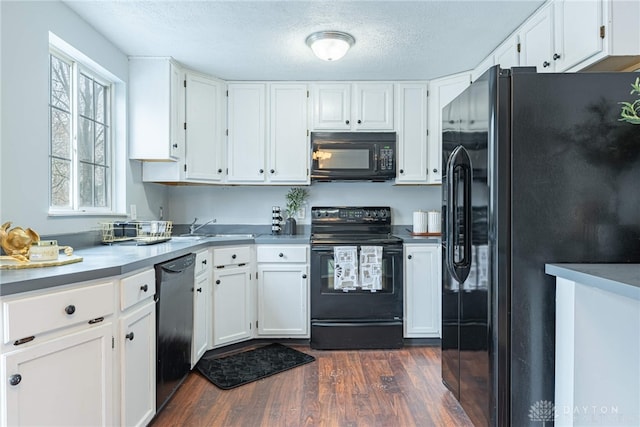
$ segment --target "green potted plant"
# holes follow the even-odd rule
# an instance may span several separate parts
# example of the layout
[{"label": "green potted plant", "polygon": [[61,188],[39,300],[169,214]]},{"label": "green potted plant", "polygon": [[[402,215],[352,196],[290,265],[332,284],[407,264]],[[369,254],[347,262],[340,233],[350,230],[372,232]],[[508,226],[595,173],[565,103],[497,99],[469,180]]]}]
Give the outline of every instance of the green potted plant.
[{"label": "green potted plant", "polygon": [[308,195],[308,190],[301,187],[292,187],[286,195],[286,209],[285,211],[287,218],[285,222],[285,234],[290,235],[295,235],[297,224],[295,218],[296,214],[302,207]]},{"label": "green potted plant", "polygon": [[[633,102],[619,102],[622,106],[620,116],[620,121],[624,121],[633,124],[640,124],[640,98]],[[634,83],[631,84],[632,88],[630,94],[636,94],[640,97],[640,77],[637,77]]]}]

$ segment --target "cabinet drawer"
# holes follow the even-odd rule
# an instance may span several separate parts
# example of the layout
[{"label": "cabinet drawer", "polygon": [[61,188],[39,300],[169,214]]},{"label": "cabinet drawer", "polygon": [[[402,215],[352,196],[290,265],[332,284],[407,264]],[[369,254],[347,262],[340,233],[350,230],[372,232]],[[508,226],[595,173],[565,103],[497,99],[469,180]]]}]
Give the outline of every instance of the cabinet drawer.
[{"label": "cabinet drawer", "polygon": [[63,291],[47,293],[42,295],[27,297],[5,302],[3,306],[4,310],[4,339],[5,343],[85,322],[112,314],[114,307],[114,283],[111,281]]},{"label": "cabinet drawer", "polygon": [[219,266],[228,265],[249,263],[251,260],[251,252],[249,246],[240,246],[238,247],[225,247],[213,249],[213,262],[215,266]]},{"label": "cabinet drawer", "polygon": [[276,262],[289,263],[307,263],[308,246],[304,245],[293,246],[277,245],[261,245],[257,247],[257,263],[263,263],[267,262],[272,263]]},{"label": "cabinet drawer", "polygon": [[211,258],[209,250],[207,250],[196,253],[195,268],[195,275],[197,276],[209,270],[211,263]]},{"label": "cabinet drawer", "polygon": [[141,301],[151,297],[155,294],[155,269],[149,269],[144,271],[122,279],[120,280],[121,292],[121,309],[123,311]]}]

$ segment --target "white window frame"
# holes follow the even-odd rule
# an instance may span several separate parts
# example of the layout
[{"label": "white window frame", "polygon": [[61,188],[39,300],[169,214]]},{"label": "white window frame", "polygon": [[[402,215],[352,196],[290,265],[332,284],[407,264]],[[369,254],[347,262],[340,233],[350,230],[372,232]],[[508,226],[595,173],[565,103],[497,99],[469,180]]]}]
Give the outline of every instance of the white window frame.
[{"label": "white window frame", "polygon": [[[126,95],[124,83],[111,73],[52,33],[49,33],[50,46],[49,53],[54,55],[68,63],[73,63],[72,72],[74,82],[72,86],[72,109],[71,114],[72,126],[72,151],[71,155],[72,167],[71,177],[73,181],[71,193],[70,207],[52,206],[52,174],[51,167],[52,161],[51,108],[51,80],[50,69],[47,74],[49,78],[48,104],[49,108],[49,157],[48,189],[49,193],[48,212],[49,216],[125,216],[124,203],[126,199],[126,158],[122,158],[126,150],[126,137],[121,141],[126,123],[122,121],[126,111],[119,111],[126,106]],[[107,186],[107,201],[105,207],[85,206],[79,206],[78,172],[79,164],[77,156],[77,128],[78,112],[77,81],[80,71],[108,87],[109,94],[105,113],[109,118],[106,154],[110,171]],[[50,66],[50,60],[46,63]]]}]

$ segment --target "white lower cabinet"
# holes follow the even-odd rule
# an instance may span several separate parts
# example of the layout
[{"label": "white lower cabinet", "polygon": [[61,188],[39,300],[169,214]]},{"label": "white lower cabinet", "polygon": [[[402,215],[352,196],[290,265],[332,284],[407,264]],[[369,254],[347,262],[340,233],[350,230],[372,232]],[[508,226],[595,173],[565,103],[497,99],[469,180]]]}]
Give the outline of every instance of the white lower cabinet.
[{"label": "white lower cabinet", "polygon": [[151,298],[139,308],[137,308],[120,318],[120,342],[121,348],[120,373],[121,389],[120,393],[121,417],[120,422],[122,426],[143,426],[149,423],[155,414],[156,404],[155,386],[156,382],[156,371],[155,356],[156,352],[155,333],[156,328],[155,311],[155,302]]},{"label": "white lower cabinet", "polygon": [[119,363],[115,363],[119,369],[116,374],[119,378],[120,426],[144,426],[150,422],[156,412],[156,305],[153,297],[155,293],[155,271],[152,267],[120,279],[120,301],[119,332],[114,340],[114,347],[119,353]]},{"label": "white lower cabinet", "polygon": [[112,425],[112,338],[113,324],[109,321],[104,321],[86,329],[22,349],[7,353],[2,355],[2,405],[4,414],[2,425],[16,426],[23,425],[55,425],[108,426]]},{"label": "white lower cabinet", "polygon": [[191,368],[195,366],[202,356],[209,349],[209,338],[211,334],[211,271],[210,267],[211,263],[211,256],[209,250],[204,250],[196,253],[196,267],[194,293],[194,318],[192,348],[192,359]]},{"label": "white lower cabinet", "polygon": [[404,265],[404,308],[405,312],[404,333],[405,338],[439,338],[441,321],[441,250],[439,244],[404,244],[404,251],[405,256]]},{"label": "white lower cabinet", "polygon": [[253,320],[251,285],[252,281],[251,266],[251,246],[239,246],[237,247],[225,247],[213,249],[213,297],[212,342],[214,347],[246,340],[252,337],[251,324]]},{"label": "white lower cabinet", "polygon": [[285,338],[303,338],[309,336],[309,270],[308,257],[309,249],[308,245],[258,245],[257,250],[258,276],[257,305],[258,324],[257,331],[258,336]]}]

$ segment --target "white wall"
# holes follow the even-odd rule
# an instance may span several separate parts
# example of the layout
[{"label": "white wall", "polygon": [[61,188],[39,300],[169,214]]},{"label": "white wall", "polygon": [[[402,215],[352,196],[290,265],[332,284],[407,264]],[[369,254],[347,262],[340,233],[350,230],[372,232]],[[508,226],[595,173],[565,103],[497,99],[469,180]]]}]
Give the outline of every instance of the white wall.
[{"label": "white wall", "polygon": [[[0,151],[0,222],[12,221],[15,226],[31,227],[41,234],[68,233],[96,229],[105,218],[95,217],[48,217],[49,182],[48,175],[48,63],[49,30],[98,63],[126,83],[128,79],[128,61],[126,56],[60,1],[2,1],[0,3],[1,32],[0,37],[1,116]],[[141,184],[140,163],[127,160],[126,171],[127,193],[125,206],[136,203],[139,217],[155,217],[164,200],[167,188],[153,184]],[[126,139],[126,128],[122,137]]]},{"label": "white wall", "polygon": [[[284,209],[286,205],[285,196],[290,187],[249,187],[241,186],[207,187],[200,186],[186,187],[173,187],[168,190],[168,204],[165,208],[165,219],[170,219],[177,223],[191,223],[194,217],[199,217],[199,223],[215,217],[218,224],[256,224],[267,225],[271,223],[271,207],[277,205]],[[441,186],[395,186],[390,183],[372,183],[360,182],[356,183],[332,182],[314,184],[308,187],[310,195],[308,200],[307,217],[303,220],[298,220],[298,224],[310,224],[309,206],[371,206],[375,205],[392,206],[393,225],[412,225],[412,212],[419,209],[425,210],[441,208]]]}]

